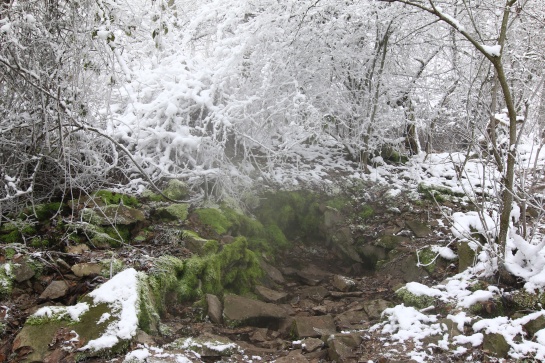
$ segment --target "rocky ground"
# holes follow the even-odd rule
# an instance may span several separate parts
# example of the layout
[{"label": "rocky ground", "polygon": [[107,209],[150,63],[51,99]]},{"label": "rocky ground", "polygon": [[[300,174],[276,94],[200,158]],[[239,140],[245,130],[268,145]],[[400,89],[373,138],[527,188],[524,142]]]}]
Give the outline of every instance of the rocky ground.
[{"label": "rocky ground", "polygon": [[[321,219],[310,227],[321,230],[311,239],[293,231],[293,225],[276,220],[291,241],[288,246],[278,249],[274,255],[269,250],[258,250],[262,276],[252,283],[250,291],[233,294],[238,281],[220,293],[207,292],[202,285],[206,278],[199,278],[194,287],[202,293],[193,300],[167,296],[157,328],[147,333],[142,330],[119,352],[85,357],[85,361],[100,362],[145,361],[149,362],[252,361],[305,362],[409,362],[406,352],[412,350],[411,342],[401,344],[387,343],[381,331],[371,328],[380,321],[383,310],[402,301],[394,292],[408,282],[417,281],[430,285],[456,273],[463,261],[450,261],[426,257],[428,245],[444,245],[449,231],[443,215],[433,202],[409,200],[406,195],[387,195],[385,190],[370,190],[365,197],[366,203],[352,199],[350,212],[326,204],[313,202]],[[68,326],[55,332],[41,355],[34,355],[37,348],[20,336],[28,317],[43,306],[71,306],[123,268],[132,267],[140,271],[153,273],[158,256],[170,255],[187,264],[191,257],[202,256],[210,241],[219,241],[221,252],[234,241],[236,235],[251,229],[242,222],[235,230],[232,224],[223,229],[213,223],[206,223],[206,215],[188,206],[180,208],[168,203],[149,203],[124,215],[117,203],[117,224],[123,217],[130,227],[131,244],[123,243],[115,248],[104,242],[103,232],[80,227],[77,234],[81,240],[67,239],[61,248],[31,247],[29,242],[4,244],[1,263],[11,266],[9,291],[4,289],[0,311],[3,329],[0,353],[0,361],[24,362],[31,356],[35,361],[68,362],[79,360],[78,349],[85,343],[74,338]],[[85,216],[88,210],[107,210],[108,206],[86,200],[84,207],[73,204],[71,215]],[[469,355],[453,356],[430,341],[430,349],[435,351],[436,361],[464,361]],[[232,260],[232,266],[222,267],[222,273],[227,274],[236,269],[252,268]],[[482,347],[475,347],[471,356],[493,361]],[[51,233],[58,219],[48,219],[47,226],[40,229],[41,233]],[[276,216],[290,215],[294,210],[282,209]],[[450,201],[443,201],[445,209],[454,206]],[[280,201],[288,206],[295,198],[288,200]],[[199,236],[185,233],[190,229]],[[166,296],[174,292],[165,288]],[[261,220],[268,218],[263,211]],[[94,222],[105,227],[105,222]],[[427,266],[417,266],[418,261]]]}]

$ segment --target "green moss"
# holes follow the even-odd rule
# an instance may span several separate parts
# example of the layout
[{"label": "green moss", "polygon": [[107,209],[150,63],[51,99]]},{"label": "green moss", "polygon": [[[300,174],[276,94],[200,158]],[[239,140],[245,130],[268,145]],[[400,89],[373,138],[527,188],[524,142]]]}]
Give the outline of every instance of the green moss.
[{"label": "green moss", "polygon": [[407,288],[403,287],[395,292],[396,296],[401,299],[406,306],[412,306],[421,309],[434,305],[435,299],[432,297],[425,295],[416,295],[408,291]]},{"label": "green moss", "polygon": [[241,294],[250,291],[262,273],[256,254],[248,249],[248,243],[246,239],[242,237],[238,237],[231,243],[224,246],[222,250],[215,254],[208,255],[204,257],[194,257],[186,261],[184,267],[184,272],[179,284],[178,291],[181,300],[194,300],[201,297],[205,293],[209,293],[220,295],[226,290]]},{"label": "green moss", "polygon": [[167,186],[163,192],[164,195],[173,200],[182,200],[187,197],[188,193],[189,195],[188,189],[186,184],[179,180],[173,179],[168,182]]},{"label": "green moss", "polygon": [[172,204],[166,207],[157,209],[157,217],[164,219],[177,219],[183,221],[187,218],[188,214],[189,204]]},{"label": "green moss", "polygon": [[474,315],[476,315],[487,318],[491,318],[505,315],[505,310],[501,298],[497,297],[493,299],[485,302],[478,302],[474,304],[469,307],[469,311]]},{"label": "green moss", "polygon": [[16,250],[13,248],[7,247],[4,252],[5,256],[5,258],[9,260],[13,258],[13,257],[16,253]]},{"label": "green moss", "polygon": [[22,235],[18,230],[14,230],[8,233],[9,234],[0,235],[0,241],[1,241],[8,244],[15,243],[20,243],[24,242]]},{"label": "green moss", "polygon": [[46,239],[42,239],[41,237],[36,237],[31,240],[30,245],[35,248],[44,248],[49,246],[50,242],[50,241]]},{"label": "green moss", "polygon": [[462,193],[455,192],[451,189],[447,187],[434,185],[427,185],[421,182],[418,186],[418,192],[422,194],[425,199],[434,200],[438,202],[444,202],[453,199],[453,197],[463,197],[466,195]]},{"label": "green moss", "polygon": [[286,248],[290,246],[290,243],[282,231],[278,226],[273,224],[274,225],[269,225],[265,227],[265,235],[268,240],[275,250]]},{"label": "green moss", "polygon": [[341,211],[346,208],[351,206],[350,200],[348,198],[342,197],[337,197],[339,198],[334,198],[329,200],[325,203],[326,205],[339,211]]},{"label": "green moss", "polygon": [[138,201],[135,197],[119,193],[114,192],[107,190],[99,190],[92,195],[96,198],[100,198],[106,205],[118,205],[121,203],[126,206],[133,207],[138,206]]},{"label": "green moss", "polygon": [[430,248],[426,248],[422,249],[417,251],[417,252],[420,264],[424,269],[430,273],[434,272],[436,267],[436,263],[437,253],[432,251]]},{"label": "green moss", "polygon": [[12,264],[10,263],[0,264],[0,298],[5,298],[10,297],[13,285]]},{"label": "green moss", "polygon": [[109,236],[108,242],[111,247],[118,247],[127,242],[130,241],[130,230],[129,226],[123,225],[119,225],[115,227],[114,226],[106,227],[102,230]]},{"label": "green moss", "polygon": [[217,253],[220,247],[220,245],[218,241],[214,240],[208,240],[203,246],[203,255],[209,255]]},{"label": "green moss", "polygon": [[184,261],[172,256],[166,255],[160,257],[153,262],[154,266],[149,273],[149,284],[155,301],[155,305],[160,314],[164,312],[166,305],[166,300],[171,292],[175,292],[178,286],[178,281],[181,277],[184,270]]},{"label": "green moss", "polygon": [[373,208],[371,206],[367,205],[363,205],[357,215],[363,220],[366,220],[374,216],[375,212]]},{"label": "green moss", "polygon": [[221,210],[213,208],[205,208],[203,209],[197,209],[195,212],[201,222],[202,223],[209,226],[213,231],[219,235],[226,234],[233,225],[233,222],[228,219],[222,212]]},{"label": "green moss", "polygon": [[123,261],[112,257],[113,258],[101,260],[100,262],[101,266],[102,264],[101,275],[108,278],[115,275],[120,272],[124,270],[125,268]]},{"label": "green moss", "polygon": [[148,190],[146,190],[142,193],[142,197],[146,199],[151,202],[159,202],[164,201],[164,198],[159,194],[157,194]]},{"label": "green moss", "polygon": [[39,221],[45,221],[49,219],[58,213],[62,211],[64,204],[57,202],[51,202],[53,203],[41,204],[34,206],[33,212]]},{"label": "green moss", "polygon": [[511,293],[510,300],[512,301],[515,310],[538,310],[542,309],[545,304],[545,293],[542,292],[538,293],[531,293],[523,289]]}]

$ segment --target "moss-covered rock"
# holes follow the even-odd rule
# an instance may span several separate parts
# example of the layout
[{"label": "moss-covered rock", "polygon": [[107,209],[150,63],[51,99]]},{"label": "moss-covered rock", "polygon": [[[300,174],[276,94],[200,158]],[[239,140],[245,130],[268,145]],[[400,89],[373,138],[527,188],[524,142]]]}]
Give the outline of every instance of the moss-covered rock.
[{"label": "moss-covered rock", "polygon": [[436,263],[438,256],[439,255],[430,248],[429,247],[425,248],[424,248],[417,251],[417,254],[420,266],[422,267],[431,274],[435,271],[436,267]]},{"label": "moss-covered rock", "polygon": [[53,202],[51,203],[47,203],[43,204],[35,205],[32,212],[36,217],[39,221],[45,221],[56,215],[58,213],[62,212],[64,204],[60,202]]},{"label": "moss-covered rock", "polygon": [[545,293],[541,292],[533,293],[522,289],[513,292],[509,295],[509,299],[512,303],[515,310],[538,310],[542,309],[545,304]]},{"label": "moss-covered rock", "polygon": [[396,296],[407,306],[412,306],[416,308],[421,309],[434,305],[435,301],[435,298],[425,295],[417,295],[409,291],[407,288],[403,287],[403,288],[399,289],[395,292]]},{"label": "moss-covered rock", "polygon": [[24,220],[18,219],[14,221],[7,223],[3,223],[0,229],[0,242],[8,244],[15,243],[25,243],[26,240],[34,237],[37,233],[37,222],[30,220]]},{"label": "moss-covered rock", "polygon": [[135,197],[120,193],[114,192],[107,190],[100,190],[91,195],[95,199],[99,199],[107,205],[117,205],[121,204],[125,206],[132,207],[137,207],[139,203]]},{"label": "moss-covered rock", "polygon": [[145,216],[141,210],[125,206],[126,205],[108,205],[101,208],[85,208],[81,210],[80,214],[83,221],[96,225],[103,226],[130,225],[145,220]]},{"label": "moss-covered rock", "polygon": [[403,236],[387,235],[386,235],[379,237],[374,243],[375,246],[378,246],[386,249],[387,250],[392,250],[394,249],[400,244],[408,241],[408,238]]},{"label": "moss-covered rock", "polygon": [[167,305],[173,302],[169,299],[177,299],[176,291],[178,287],[178,283],[184,270],[184,261],[172,256],[164,255],[153,261],[154,266],[149,273],[149,285],[155,301],[158,312],[163,313]]},{"label": "moss-covered rock", "polygon": [[453,190],[445,186],[433,185],[429,185],[421,182],[418,186],[418,192],[422,194],[425,199],[434,200],[441,203],[446,201],[451,200],[455,197],[461,198],[465,196],[465,194],[453,191]]},{"label": "moss-covered rock", "polygon": [[8,262],[0,265],[0,298],[6,298],[10,296],[12,291],[13,283],[13,264]]},{"label": "moss-covered rock", "polygon": [[168,182],[167,187],[163,190],[163,194],[169,198],[173,200],[180,201],[184,199],[189,195],[189,191],[187,185],[182,181],[175,179],[173,179]]},{"label": "moss-covered rock", "polygon": [[213,231],[219,235],[227,234],[234,225],[233,221],[228,219],[220,209],[212,208],[204,208],[195,210],[194,214],[202,224],[209,226]]},{"label": "moss-covered rock", "polygon": [[174,220],[184,221],[188,217],[189,204],[172,204],[165,207],[161,207],[157,208],[153,216],[159,219]]}]

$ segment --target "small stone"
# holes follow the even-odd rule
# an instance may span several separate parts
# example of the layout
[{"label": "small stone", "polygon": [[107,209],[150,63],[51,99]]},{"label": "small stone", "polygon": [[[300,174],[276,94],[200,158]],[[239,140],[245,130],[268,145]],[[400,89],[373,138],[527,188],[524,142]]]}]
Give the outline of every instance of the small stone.
[{"label": "small stone", "polygon": [[210,294],[206,294],[207,309],[207,313],[209,317],[211,322],[217,324],[221,324],[222,322],[222,305],[220,301],[216,295]]},{"label": "small stone", "polygon": [[75,264],[71,269],[74,274],[79,277],[85,277],[93,275],[97,275],[101,273],[102,267],[100,264],[94,263],[83,263],[79,264]]},{"label": "small stone", "polygon": [[332,282],[333,287],[342,292],[346,292],[351,291],[355,288],[356,284],[355,281],[344,276],[338,275],[334,275]]},{"label": "small stone", "polygon": [[32,278],[35,274],[34,270],[25,262],[24,261],[22,262],[14,265],[13,268],[14,280],[20,283],[28,280]]},{"label": "small stone", "polygon": [[381,318],[382,314],[383,311],[388,308],[392,305],[391,303],[385,300],[381,299],[374,299],[376,300],[371,300],[363,302],[363,307],[368,316],[370,320],[377,320]]},{"label": "small stone", "polygon": [[223,316],[227,324],[235,326],[246,324],[250,325],[256,322],[273,321],[279,321],[287,316],[286,310],[279,306],[274,304],[259,301],[235,295],[226,295],[224,298],[224,303]]},{"label": "small stone", "polygon": [[321,339],[315,338],[305,338],[302,342],[302,347],[305,352],[313,352],[323,347],[324,343]]},{"label": "small stone", "polygon": [[290,352],[287,356],[281,357],[277,359],[276,360],[277,363],[307,363],[309,362],[307,358],[306,359],[304,355],[302,355],[300,351],[296,350]]},{"label": "small stone", "polygon": [[47,299],[51,300],[59,298],[64,296],[67,294],[69,287],[67,283],[63,281],[52,281],[47,287],[40,296],[39,298],[44,300]]},{"label": "small stone", "polygon": [[365,328],[365,322],[369,321],[369,318],[365,311],[361,310],[350,310],[352,311],[347,311],[336,316],[335,319],[337,326],[342,330],[360,330]]},{"label": "small stone", "polygon": [[255,286],[255,291],[258,296],[261,297],[264,301],[274,303],[282,303],[286,301],[287,301],[288,294],[283,292],[276,291],[263,286]]},{"label": "small stone", "polygon": [[90,249],[87,245],[83,244],[79,244],[75,246],[69,246],[66,248],[66,252],[69,254],[82,254],[88,251],[90,251]]},{"label": "small stone", "polygon": [[314,287],[310,287],[302,289],[299,294],[300,299],[307,299],[307,298],[312,300],[315,302],[321,302],[325,298],[330,295],[330,292],[325,287],[321,286],[312,286]]},{"label": "small stone", "polygon": [[133,342],[137,344],[147,345],[150,346],[154,346],[156,343],[154,339],[148,334],[142,330],[138,329],[136,335],[133,339]]},{"label": "small stone", "polygon": [[250,334],[249,338],[251,342],[264,342],[268,340],[267,336],[268,334],[268,329],[266,328],[257,328],[254,332]]},{"label": "small stone", "polygon": [[360,334],[356,333],[349,334],[336,334],[328,339],[328,344],[329,348],[328,352],[330,360],[338,363],[345,362],[350,362],[354,361],[357,357],[357,349],[362,341]]},{"label": "small stone", "polygon": [[325,315],[321,316],[295,317],[293,324],[293,331],[297,337],[301,338],[312,337],[319,337],[323,335],[328,335],[336,333],[336,328],[333,317],[330,315]]},{"label": "small stone", "polygon": [[57,266],[61,272],[66,273],[70,271],[71,269],[70,265],[62,259],[60,258],[58,258],[55,262]]}]

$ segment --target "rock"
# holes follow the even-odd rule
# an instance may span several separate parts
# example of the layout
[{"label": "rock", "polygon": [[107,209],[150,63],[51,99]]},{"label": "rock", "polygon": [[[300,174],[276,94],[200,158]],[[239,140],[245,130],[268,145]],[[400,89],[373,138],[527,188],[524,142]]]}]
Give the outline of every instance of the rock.
[{"label": "rock", "polygon": [[402,281],[408,282],[419,281],[423,278],[429,276],[429,274],[426,270],[422,268],[417,266],[418,260],[417,262],[416,254],[412,252],[409,256],[407,253],[400,253],[396,258],[388,262],[383,266],[379,269],[380,273],[389,274],[393,276],[398,276],[404,280]]},{"label": "rock", "polygon": [[315,337],[319,337],[323,335],[328,335],[336,333],[336,328],[333,317],[330,315],[324,315],[322,316],[295,317],[292,328],[293,332],[298,338]]},{"label": "rock", "polygon": [[296,350],[292,351],[286,356],[278,358],[275,362],[278,363],[307,363],[309,362],[307,358],[306,359],[304,355],[302,355],[300,351]]},{"label": "rock", "polygon": [[490,355],[500,358],[506,358],[510,349],[510,346],[503,335],[498,333],[485,333],[483,340],[483,350],[488,351]]},{"label": "rock", "polygon": [[335,317],[335,321],[337,326],[340,330],[360,330],[365,328],[365,322],[369,321],[369,318],[366,312],[362,310],[351,310],[340,314]]},{"label": "rock", "polygon": [[545,318],[542,314],[536,318],[531,320],[525,324],[523,326],[527,333],[528,333],[529,337],[533,337],[539,330],[545,329]]},{"label": "rock", "polygon": [[13,271],[13,279],[19,283],[26,281],[30,279],[35,276],[35,272],[25,261],[21,261],[23,262],[17,264],[13,264],[12,273]]},{"label": "rock", "polygon": [[333,287],[342,292],[346,292],[351,291],[355,288],[356,284],[355,281],[344,276],[339,275],[335,275],[332,280],[332,283]]},{"label": "rock", "polygon": [[326,297],[330,295],[330,293],[325,287],[321,286],[313,286],[306,288],[302,289],[299,293],[299,298],[302,299],[310,299],[316,302],[321,302]]},{"label": "rock", "polygon": [[477,253],[477,245],[473,242],[461,241],[457,243],[458,251],[458,255],[459,265],[458,269],[460,273],[461,272],[474,265]]},{"label": "rock", "polygon": [[255,291],[257,295],[265,301],[267,302],[276,303],[283,303],[287,301],[288,295],[287,293],[276,291],[263,286],[257,285],[259,286],[255,286]]},{"label": "rock", "polygon": [[[365,260],[365,265],[369,269],[374,269],[378,261],[382,261],[387,259],[388,253],[387,255],[387,251],[384,247],[368,244],[364,244],[357,247],[357,252],[361,255],[363,260]],[[355,271],[353,267],[354,272],[359,272],[359,274],[362,274],[364,270],[362,267],[360,271]]]},{"label": "rock", "polygon": [[348,334],[336,334],[329,338],[327,342],[329,347],[328,351],[329,359],[338,363],[357,361],[358,356],[357,351],[362,341],[360,334],[356,333],[352,333]]},{"label": "rock", "polygon": [[256,328],[253,333],[250,334],[249,338],[251,342],[264,342],[268,340],[268,336],[267,338],[268,333],[268,329],[266,328]]},{"label": "rock", "polygon": [[311,286],[315,286],[322,282],[324,278],[324,276],[322,276],[304,271],[296,271],[296,274],[301,283]]},{"label": "rock", "polygon": [[271,279],[274,282],[278,284],[284,284],[285,280],[282,274],[278,269],[262,260],[260,260],[260,265],[262,269],[265,273],[267,277]]},{"label": "rock", "polygon": [[216,335],[209,333],[205,333],[196,338],[181,338],[168,345],[172,347],[191,350],[197,353],[201,357],[226,357],[230,356],[238,351],[238,347],[236,344],[226,337]]},{"label": "rock", "polygon": [[337,253],[344,259],[352,262],[363,263],[363,260],[362,260],[353,244],[354,242],[352,237],[352,233],[349,227],[341,227],[333,231],[329,237],[329,241],[333,247],[336,253]]},{"label": "rock", "polygon": [[80,211],[82,220],[95,225],[105,226],[126,225],[130,225],[140,221],[145,221],[145,216],[141,210],[125,206],[126,205],[108,205],[97,209],[85,208]]},{"label": "rock", "polygon": [[173,179],[168,182],[167,186],[163,192],[164,195],[173,200],[180,201],[187,197],[189,195],[189,191],[187,185],[182,181],[175,179]]},{"label": "rock", "polygon": [[224,304],[223,315],[225,323],[231,326],[250,325],[257,325],[262,326],[272,322],[277,322],[288,315],[286,310],[274,304],[258,301],[235,295],[226,295],[224,298]]},{"label": "rock", "polygon": [[[403,236],[391,235],[384,235],[380,237],[374,242],[375,247],[376,246],[381,247],[387,250],[392,250],[398,247],[401,243],[409,241],[409,238]],[[379,260],[386,259],[384,258],[383,258]],[[379,257],[381,256],[379,253]]]},{"label": "rock", "polygon": [[70,265],[62,259],[60,258],[58,258],[55,262],[57,266],[62,273],[68,273],[71,269]]},{"label": "rock", "polygon": [[64,296],[68,293],[69,285],[64,281],[52,281],[42,293],[39,297],[40,299],[47,300],[51,300],[59,298]]},{"label": "rock", "polygon": [[172,220],[176,220],[183,221],[187,219],[189,207],[189,204],[171,204],[171,205],[164,207],[157,208],[154,213],[154,217],[161,219]]},{"label": "rock", "polygon": [[75,246],[67,246],[66,248],[66,252],[69,254],[82,254],[88,251],[90,251],[90,249],[87,245],[83,244],[79,244]]},{"label": "rock", "polygon": [[308,337],[310,338],[305,338],[302,342],[302,349],[306,352],[313,352],[318,350],[322,348],[324,344],[324,343],[321,339],[313,338]]},{"label": "rock", "polygon": [[407,220],[405,223],[408,228],[412,231],[417,238],[422,238],[426,237],[432,233],[432,231],[429,227],[422,223],[418,221],[412,220]]},{"label": "rock", "polygon": [[100,264],[94,263],[82,263],[80,264],[76,264],[71,267],[71,270],[76,276],[81,277],[85,277],[93,275],[97,275],[101,273],[102,267]]},{"label": "rock", "polygon": [[221,324],[222,322],[222,305],[220,301],[217,296],[210,294],[206,294],[207,310],[207,314],[210,319],[211,322],[217,324]]},{"label": "rock", "polygon": [[381,317],[384,310],[392,306],[391,302],[381,299],[376,299],[363,302],[363,307],[368,316],[370,320],[379,320]]},{"label": "rock", "polygon": [[444,327],[446,327],[446,332],[448,332],[450,338],[451,337],[460,335],[464,332],[461,332],[458,328],[458,324],[453,321],[447,318],[443,318],[439,320],[439,323]]},{"label": "rock", "polygon": [[145,332],[139,329],[136,334],[134,338],[134,343],[139,344],[150,346],[152,346],[156,345],[156,343],[152,336],[151,336]]}]

